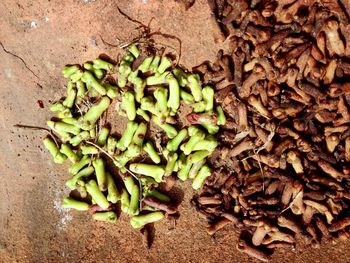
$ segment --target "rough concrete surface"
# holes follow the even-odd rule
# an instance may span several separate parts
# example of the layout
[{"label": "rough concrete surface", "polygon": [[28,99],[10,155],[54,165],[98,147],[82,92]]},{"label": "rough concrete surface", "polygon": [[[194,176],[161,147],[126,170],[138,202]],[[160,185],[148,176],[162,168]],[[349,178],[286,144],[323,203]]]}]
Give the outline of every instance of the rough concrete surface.
[{"label": "rough concrete surface", "polygon": [[[48,108],[50,100],[58,99],[63,93],[64,80],[60,73],[62,67],[67,63],[80,63],[105,53],[113,57],[117,52],[115,48],[104,44],[100,37],[110,43],[117,43],[117,39],[127,41],[138,35],[135,24],[125,19],[117,10],[117,5],[126,13],[146,24],[154,17],[151,28],[181,37],[183,46],[181,63],[189,68],[198,64],[205,60],[213,60],[219,47],[214,41],[215,33],[206,0],[197,0],[194,6],[187,11],[179,4],[172,1],[140,0],[104,1],[80,0],[52,1],[36,0],[3,0],[1,4],[0,17],[0,173],[0,262],[257,262],[238,252],[235,248],[237,237],[233,228],[226,228],[218,233],[214,238],[209,237],[204,230],[205,223],[188,203],[193,193],[188,184],[176,185],[184,189],[184,199],[180,207],[181,216],[175,228],[171,222],[165,220],[156,224],[155,239],[151,250],[144,250],[139,232],[131,228],[125,215],[114,225],[106,223],[93,222],[89,214],[60,209],[60,203],[64,195],[69,194],[63,182],[68,176],[65,167],[55,165],[40,143],[45,131],[14,128],[15,124],[43,126],[50,115]],[[318,250],[308,247],[298,246],[295,252],[280,249],[272,256],[272,262],[350,262],[350,244],[344,240],[333,243],[324,241]],[[176,47],[177,42],[159,38],[159,42]],[[42,100],[44,104],[43,110],[39,106],[37,100]]]}]

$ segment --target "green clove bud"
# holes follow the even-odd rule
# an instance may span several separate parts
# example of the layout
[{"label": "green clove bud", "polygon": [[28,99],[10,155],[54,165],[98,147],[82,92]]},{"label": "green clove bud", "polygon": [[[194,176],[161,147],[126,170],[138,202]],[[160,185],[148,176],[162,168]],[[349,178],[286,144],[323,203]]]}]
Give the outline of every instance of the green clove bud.
[{"label": "green clove bud", "polygon": [[117,143],[117,139],[111,136],[109,136],[107,140],[107,151],[110,155],[114,155]]},{"label": "green clove bud", "polygon": [[91,162],[91,158],[88,156],[86,155],[82,157],[80,161],[74,164],[69,167],[69,173],[73,174],[73,175],[77,174],[80,170]]},{"label": "green clove bud", "polygon": [[180,105],[180,90],[179,85],[176,79],[172,73],[171,73],[167,75],[166,79],[169,85],[169,99],[167,105],[170,109],[171,107],[171,111],[175,114]]},{"label": "green clove bud", "polygon": [[95,172],[98,185],[100,190],[103,191],[107,190],[107,179],[105,171],[105,166],[104,161],[100,158],[96,158],[96,159],[92,161],[92,164],[95,169]]},{"label": "green clove bud", "polygon": [[107,84],[106,82],[105,87],[107,90],[107,96],[111,99],[113,99],[117,97],[118,95],[118,87],[112,85],[108,83]]},{"label": "green clove bud", "polygon": [[181,87],[184,87],[188,85],[187,76],[188,78],[187,73],[185,73],[181,68],[177,68],[173,70],[173,73],[176,78],[178,82]]},{"label": "green clove bud", "polygon": [[62,71],[62,73],[65,78],[69,78],[69,77],[80,69],[79,66],[75,65],[70,65],[72,66],[65,66]]},{"label": "green clove bud", "polygon": [[162,123],[161,119],[157,116],[152,116],[152,119],[155,124],[165,131],[165,132],[170,139],[172,139],[177,135],[177,131],[176,128],[171,125],[167,123]]},{"label": "green clove bud", "polygon": [[130,144],[132,145],[129,145],[126,151],[121,154],[117,156],[115,156],[115,165],[120,168],[124,167],[126,164],[128,162],[139,155],[140,155],[141,151],[141,147],[134,144]]},{"label": "green clove bud", "polygon": [[65,182],[66,186],[72,190],[76,189],[78,181],[80,181],[83,177],[87,177],[93,174],[95,170],[92,166],[85,167],[87,168],[82,169],[72,177]]},{"label": "green clove bud", "polygon": [[74,83],[78,81],[82,78],[83,74],[83,71],[79,69],[79,70],[74,73],[71,75],[70,76],[71,83],[72,82]]},{"label": "green clove bud", "polygon": [[151,65],[149,67],[149,71],[154,72],[152,73],[156,73],[160,62],[161,57],[158,55],[156,55],[153,59]]},{"label": "green clove bud", "polygon": [[179,146],[181,143],[181,142],[185,140],[187,136],[187,131],[186,129],[182,129],[172,140],[168,141],[166,148],[171,152],[173,152],[177,151]]},{"label": "green clove bud", "polygon": [[100,131],[99,136],[97,142],[98,145],[102,146],[106,145],[108,136],[109,136],[110,129],[107,127],[103,127]]},{"label": "green clove bud", "polygon": [[77,93],[76,98],[76,102],[77,104],[81,104],[82,101],[87,91],[87,90],[84,83],[80,80],[76,82]]},{"label": "green clove bud", "polygon": [[189,105],[194,103],[194,98],[191,94],[187,92],[182,89],[180,91],[180,96],[183,101],[187,104]]},{"label": "green clove bud", "polygon": [[219,130],[219,126],[217,126],[217,125],[210,122],[206,122],[208,123],[201,123],[200,125],[204,127],[208,132],[208,133],[212,135],[217,133]]},{"label": "green clove bud", "polygon": [[78,145],[84,140],[88,139],[90,136],[89,132],[88,131],[84,131],[70,139],[69,142],[72,146],[76,146]]},{"label": "green clove bud", "polygon": [[97,154],[99,153],[99,149],[92,145],[81,145],[80,148],[82,152],[83,155],[90,155]]},{"label": "green clove bud", "polygon": [[142,163],[134,163],[130,164],[129,168],[132,172],[144,175],[149,176],[153,178],[159,183],[161,182],[165,171],[163,167],[155,165],[146,164]]},{"label": "green clove bud", "polygon": [[202,160],[198,162],[193,164],[191,168],[189,173],[189,177],[190,179],[194,179],[197,175],[199,171],[206,162],[206,160]]},{"label": "green clove bud", "polygon": [[136,58],[138,58],[140,54],[140,52],[137,46],[135,45],[137,44],[133,44],[128,48],[130,49],[128,49],[131,54]]},{"label": "green clove bud", "polygon": [[201,141],[197,143],[193,149],[193,151],[197,151],[206,150],[212,152],[213,152],[218,145],[218,144],[217,140],[213,137],[212,136],[208,136],[206,139]]},{"label": "green clove bud", "polygon": [[204,101],[200,101],[198,102],[197,102],[192,105],[193,109],[193,111],[197,113],[202,112],[204,112],[206,109],[206,103]]},{"label": "green clove bud", "polygon": [[127,116],[130,121],[132,121],[134,120],[136,116],[135,97],[133,92],[131,91],[126,91],[122,96],[121,108],[125,111]]},{"label": "green clove bud", "polygon": [[109,203],[108,201],[99,188],[95,180],[91,180],[87,183],[86,184],[86,188],[87,192],[91,195],[92,198],[97,204],[99,206],[103,209],[107,209],[109,207]]},{"label": "green clove bud", "polygon": [[164,213],[159,211],[155,212],[152,212],[148,214],[142,215],[133,216],[130,221],[131,226],[134,228],[142,228],[144,225],[162,220],[164,217]]},{"label": "green clove bud", "polygon": [[208,165],[204,165],[200,170],[198,174],[194,179],[192,184],[192,188],[196,190],[197,190],[202,187],[203,184],[207,177],[209,177],[211,174],[211,170]]},{"label": "green clove bud", "polygon": [[197,102],[202,100],[202,89],[200,83],[200,78],[198,74],[190,74],[187,79],[188,81],[188,85],[190,89],[195,101]]},{"label": "green clove bud", "polygon": [[156,105],[156,109],[163,115],[166,115],[168,110],[167,104],[168,94],[168,90],[162,87],[160,87],[156,89],[153,94],[157,101]]},{"label": "green clove bud", "polygon": [[92,218],[97,221],[101,221],[115,223],[117,220],[117,215],[116,213],[112,211],[107,211],[109,212],[97,212],[92,215]]},{"label": "green clove bud", "polygon": [[226,123],[226,117],[223,110],[221,106],[217,106],[216,109],[217,114],[218,118],[217,121],[217,125],[225,125]]},{"label": "green clove bud", "polygon": [[147,141],[144,146],[143,148],[145,152],[149,155],[153,162],[157,164],[160,163],[161,160],[159,156],[154,148],[152,143],[149,141]]},{"label": "green clove bud", "polygon": [[188,161],[193,164],[194,163],[196,163],[203,160],[208,156],[209,156],[211,152],[206,150],[202,150],[194,152],[188,156]]},{"label": "green clove bud", "polygon": [[80,159],[76,154],[71,148],[69,144],[61,144],[61,147],[60,152],[68,157],[69,160],[73,163],[75,163],[79,161]]},{"label": "green clove bud", "polygon": [[128,211],[130,215],[138,215],[139,213],[139,190],[140,192],[138,185],[135,184],[132,189],[130,195],[131,195],[130,199],[130,203]]},{"label": "green clove bud", "polygon": [[65,110],[66,109],[61,102],[59,102],[52,104],[50,107],[50,111],[55,112],[61,112]]},{"label": "green clove bud", "polygon": [[54,162],[60,164],[64,162],[64,161],[68,158],[60,152],[58,147],[57,147],[55,143],[51,138],[47,137],[43,140],[44,147],[45,146],[50,153],[53,158],[54,158]]},{"label": "green clove bud", "polygon": [[167,163],[165,169],[164,176],[169,176],[173,173],[176,162],[178,158],[178,154],[176,153],[170,152],[167,157]]},{"label": "green clove bud", "polygon": [[146,57],[142,62],[138,68],[138,70],[142,72],[143,73],[148,72],[150,67],[153,60],[153,57]]},{"label": "green clove bud", "polygon": [[107,97],[105,96],[101,98],[101,100],[97,103],[93,104],[90,108],[85,114],[85,115],[80,118],[80,123],[81,121],[80,127],[85,130],[89,130],[94,127],[94,126],[96,122],[107,108],[109,107],[111,100]]},{"label": "green clove bud", "polygon": [[162,193],[155,189],[149,189],[148,187],[144,187],[143,190],[143,195],[146,196],[150,196],[156,198],[161,201],[166,202],[170,202],[171,200],[168,196]]},{"label": "green clove bud", "polygon": [[119,192],[115,184],[114,180],[112,176],[109,172],[106,172],[107,184],[107,192],[108,190],[107,200],[112,203],[115,204],[119,201],[121,197]]},{"label": "green clove bud", "polygon": [[139,124],[133,137],[132,142],[136,145],[142,147],[144,139],[146,135],[147,129],[147,125],[143,122]]},{"label": "green clove bud", "polygon": [[154,101],[152,97],[145,97],[140,100],[141,108],[141,109],[145,111],[149,111],[151,113],[155,115],[157,115],[159,114],[157,110],[156,111],[156,106]]},{"label": "green clove bud", "polygon": [[67,95],[66,99],[62,102],[63,105],[68,108],[72,108],[74,104],[75,98],[76,100],[77,92],[76,85],[69,81],[67,87]]},{"label": "green clove bud", "polygon": [[101,96],[106,95],[106,90],[95,78],[90,71],[85,71],[81,79],[82,79],[83,83],[84,82],[88,85],[95,89]]},{"label": "green clove bud", "polygon": [[177,174],[178,178],[183,181],[186,181],[188,179],[190,170],[192,166],[192,163],[191,163],[187,160],[185,155],[182,153],[179,158],[180,164],[180,168]]},{"label": "green clove bud", "polygon": [[81,130],[80,129],[80,128],[70,124],[62,122],[47,121],[47,125],[52,129],[56,131],[61,132],[71,133],[75,135],[79,134]]},{"label": "green clove bud", "polygon": [[102,69],[108,71],[110,71],[114,69],[114,65],[110,63],[99,58],[98,58],[94,60],[93,61],[93,67],[96,69]]},{"label": "green clove bud", "polygon": [[63,200],[63,202],[62,207],[66,209],[74,209],[80,211],[87,211],[89,208],[89,204],[86,203],[81,201],[78,201],[74,199],[69,197],[65,197]]},{"label": "green clove bud", "polygon": [[126,189],[124,187],[121,192],[121,210],[125,213],[129,213],[130,199],[130,197]]},{"label": "green clove bud", "polygon": [[157,70],[160,74],[164,73],[168,68],[172,66],[172,61],[167,56],[163,56],[161,59],[160,63]]},{"label": "green clove bud", "polygon": [[161,74],[156,74],[152,76],[148,77],[147,77],[146,81],[146,85],[149,86],[156,85],[167,84],[166,77],[170,72],[167,71]]},{"label": "green clove bud", "polygon": [[209,86],[206,86],[202,89],[203,99],[205,103],[205,111],[211,111],[213,110],[214,102],[214,90],[213,88]]},{"label": "green clove bud", "polygon": [[136,114],[140,116],[147,122],[151,121],[150,120],[150,117],[148,115],[143,109],[139,108],[136,110]]},{"label": "green clove bud", "polygon": [[[205,138],[205,133],[202,131],[198,129],[197,132],[196,132],[190,137],[189,141],[185,144],[183,152],[187,155],[189,155],[193,150],[196,144]],[[189,131],[190,133],[190,128]]]},{"label": "green clove bud", "polygon": [[138,124],[134,122],[129,121],[127,124],[127,126],[121,138],[117,144],[117,148],[122,151],[126,151],[124,150],[129,146],[132,141],[134,135],[138,127]]}]

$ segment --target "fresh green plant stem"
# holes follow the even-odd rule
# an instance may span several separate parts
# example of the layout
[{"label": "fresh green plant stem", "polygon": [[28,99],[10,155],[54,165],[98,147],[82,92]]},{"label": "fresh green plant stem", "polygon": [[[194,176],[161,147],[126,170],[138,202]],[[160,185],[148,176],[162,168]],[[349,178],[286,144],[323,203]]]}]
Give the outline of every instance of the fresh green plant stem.
[{"label": "fresh green plant stem", "polygon": [[130,221],[131,226],[136,229],[141,228],[145,225],[151,223],[159,221],[163,219],[164,217],[164,213],[159,211],[155,212],[152,212],[148,214],[142,215],[133,216]]},{"label": "fresh green plant stem", "polygon": [[155,165],[146,164],[142,163],[134,163],[130,164],[129,168],[132,172],[144,175],[149,176],[153,178],[159,183],[161,182],[165,171],[163,167]]},{"label": "fresh green plant stem", "polygon": [[63,200],[62,207],[68,209],[74,209],[80,211],[87,211],[89,208],[89,204],[85,203],[86,202],[79,201],[69,197],[65,197]]},{"label": "fresh green plant stem", "polygon": [[152,189],[144,188],[144,196],[150,196],[156,198],[161,201],[165,202],[169,202],[171,201],[170,197],[169,197],[166,195],[162,193],[155,189]]},{"label": "fresh green plant stem", "polygon": [[103,209],[107,209],[109,207],[109,203],[107,199],[103,194],[99,188],[95,180],[91,180],[87,183],[86,184],[86,188],[87,192],[91,195],[92,198],[97,204],[99,206]]}]

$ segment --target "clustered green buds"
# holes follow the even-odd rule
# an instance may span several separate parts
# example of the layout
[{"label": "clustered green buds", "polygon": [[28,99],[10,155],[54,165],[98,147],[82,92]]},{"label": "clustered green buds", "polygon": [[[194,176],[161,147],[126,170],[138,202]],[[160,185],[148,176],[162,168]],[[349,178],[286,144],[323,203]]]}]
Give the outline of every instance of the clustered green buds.
[{"label": "clustered green buds", "polygon": [[[211,173],[210,167],[206,164],[206,160],[219,144],[213,134],[217,133],[220,126],[226,124],[226,118],[223,109],[214,103],[214,89],[208,85],[203,87],[199,74],[186,73],[183,69],[174,66],[173,61],[166,55],[141,56],[137,44],[131,44],[117,66],[100,58],[83,64],[83,66],[71,65],[65,66],[61,73],[68,79],[66,98],[52,104],[50,109],[58,118],[48,121],[47,124],[60,139],[56,141],[51,137],[45,138],[43,142],[56,163],[64,163],[68,158],[71,164],[68,170],[71,176],[65,183],[70,190],[77,190],[82,199],[64,198],[62,206],[82,211],[89,210],[91,205],[98,206],[98,212],[93,213],[93,220],[108,222],[117,222],[115,204],[120,203],[122,212],[132,215],[130,222],[133,228],[140,228],[146,225],[163,219],[166,212],[170,214],[173,209],[163,211],[157,202],[163,206],[171,204],[171,199],[159,190],[159,185],[167,176],[176,175],[182,182],[192,178],[192,187],[197,190],[202,187],[206,179]],[[117,100],[116,107],[117,112],[128,119],[124,132],[119,137],[111,132],[111,125],[102,122],[103,116],[108,110],[113,101]],[[178,115],[182,102],[190,106],[197,122],[178,129]],[[151,128],[158,128],[167,139],[160,142],[153,139],[148,133]],[[109,170],[109,163],[114,164],[122,175],[119,179],[115,177],[115,171]],[[117,81],[109,82],[110,72],[117,75]],[[155,201],[154,206],[145,200]],[[135,64],[139,65],[136,69]]]}]

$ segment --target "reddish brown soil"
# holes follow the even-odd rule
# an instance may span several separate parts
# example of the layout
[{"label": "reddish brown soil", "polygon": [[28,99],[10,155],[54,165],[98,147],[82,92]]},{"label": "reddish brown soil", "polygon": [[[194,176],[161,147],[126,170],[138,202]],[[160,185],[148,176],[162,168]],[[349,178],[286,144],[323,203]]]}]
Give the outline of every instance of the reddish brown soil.
[{"label": "reddish brown soil", "polygon": [[[164,221],[156,224],[156,238],[150,251],[144,250],[139,232],[131,228],[124,214],[116,225],[93,222],[89,214],[67,211],[60,208],[60,200],[68,193],[63,180],[67,178],[66,167],[54,165],[49,156],[42,147],[41,140],[46,132],[19,129],[12,126],[17,123],[44,126],[50,115],[48,108],[50,100],[59,98],[63,93],[64,80],[59,72],[65,63],[80,63],[104,53],[114,56],[117,50],[102,43],[100,37],[111,43],[116,43],[116,39],[129,40],[137,35],[135,25],[119,14],[116,8],[117,1],[107,1],[71,0],[63,1],[25,0],[21,1],[3,0],[1,4],[0,19],[0,60],[0,198],[0,262],[218,262],[257,262],[236,251],[235,244],[237,238],[232,227],[225,229],[212,238],[204,232],[204,222],[188,203],[193,193],[188,184],[176,185],[184,190],[184,200],[180,207],[181,216],[174,230],[172,222]],[[197,0],[195,5],[186,12],[180,4],[169,1],[143,0],[118,0],[121,9],[146,24],[153,17],[152,27],[182,38],[183,48],[181,63],[189,68],[206,60],[213,60],[219,46],[213,43],[216,33],[213,27],[208,7],[205,0]],[[350,262],[350,243],[346,241],[339,241],[335,243],[324,241],[320,249],[298,246],[296,252],[279,250],[272,256],[272,262]],[[159,39],[161,43],[176,46],[176,42]],[[37,100],[43,100],[44,108],[40,108]]]}]

